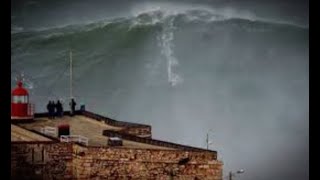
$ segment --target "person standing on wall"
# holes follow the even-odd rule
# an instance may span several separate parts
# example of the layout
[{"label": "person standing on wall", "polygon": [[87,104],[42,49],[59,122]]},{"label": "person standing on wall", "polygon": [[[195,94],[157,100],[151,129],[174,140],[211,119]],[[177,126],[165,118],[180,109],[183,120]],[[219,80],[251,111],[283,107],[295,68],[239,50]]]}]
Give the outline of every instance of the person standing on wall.
[{"label": "person standing on wall", "polygon": [[51,111],[52,107],[51,101],[49,101],[46,107],[47,107],[48,113],[48,118],[51,119],[52,119],[52,109]]},{"label": "person standing on wall", "polygon": [[58,100],[56,104],[57,111],[57,115],[58,117],[62,117],[63,115],[63,107],[60,101]]},{"label": "person standing on wall", "polygon": [[47,103],[48,117],[50,119],[54,119],[55,113],[55,105],[53,101],[49,101],[48,105]]},{"label": "person standing on wall", "polygon": [[52,102],[51,109],[52,115],[52,119],[56,119],[55,118],[57,115],[57,105],[53,100]]},{"label": "person standing on wall", "polygon": [[70,104],[69,102],[70,108],[70,116],[74,116],[75,112],[76,103],[72,97]]}]

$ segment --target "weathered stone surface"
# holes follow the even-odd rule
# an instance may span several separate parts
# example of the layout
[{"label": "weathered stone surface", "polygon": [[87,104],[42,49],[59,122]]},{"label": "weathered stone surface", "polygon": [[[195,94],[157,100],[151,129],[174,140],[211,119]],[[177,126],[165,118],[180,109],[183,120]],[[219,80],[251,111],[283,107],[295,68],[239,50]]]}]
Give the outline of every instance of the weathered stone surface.
[{"label": "weathered stone surface", "polygon": [[[21,144],[12,144],[11,165],[12,169],[11,172],[13,179],[17,174],[30,177],[37,179],[171,179],[199,179],[222,180],[222,163],[216,160],[212,153],[207,151],[199,152],[176,150],[144,149],[133,149],[105,147],[86,147],[75,144],[63,143],[48,143],[32,144],[25,143]],[[188,162],[181,164],[178,163],[184,158],[188,158]],[[33,160],[36,156],[41,160],[36,162]]]}]

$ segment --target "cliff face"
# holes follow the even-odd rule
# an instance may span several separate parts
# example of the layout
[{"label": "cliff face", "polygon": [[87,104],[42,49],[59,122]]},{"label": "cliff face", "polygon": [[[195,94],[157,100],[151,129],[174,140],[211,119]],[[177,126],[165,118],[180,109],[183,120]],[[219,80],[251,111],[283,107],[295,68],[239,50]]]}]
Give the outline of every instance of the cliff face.
[{"label": "cliff face", "polygon": [[11,175],[13,179],[24,179],[22,178],[33,179],[199,179],[222,180],[222,162],[216,160],[216,155],[210,152],[203,151],[203,152],[176,150],[148,149],[133,149],[117,147],[87,147],[72,143],[49,142],[27,143],[17,142],[11,144]]}]

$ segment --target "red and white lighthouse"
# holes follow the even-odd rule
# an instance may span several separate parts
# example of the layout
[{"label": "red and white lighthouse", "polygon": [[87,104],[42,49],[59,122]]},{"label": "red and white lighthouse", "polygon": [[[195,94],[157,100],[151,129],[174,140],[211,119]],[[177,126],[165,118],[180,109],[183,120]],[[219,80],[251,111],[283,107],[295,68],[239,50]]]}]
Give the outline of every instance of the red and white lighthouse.
[{"label": "red and white lighthouse", "polygon": [[32,104],[29,103],[29,95],[28,91],[24,88],[23,87],[23,83],[20,81],[18,81],[17,85],[19,86],[14,89],[13,88],[11,99],[11,120],[28,120],[33,119],[33,116],[34,112]]}]

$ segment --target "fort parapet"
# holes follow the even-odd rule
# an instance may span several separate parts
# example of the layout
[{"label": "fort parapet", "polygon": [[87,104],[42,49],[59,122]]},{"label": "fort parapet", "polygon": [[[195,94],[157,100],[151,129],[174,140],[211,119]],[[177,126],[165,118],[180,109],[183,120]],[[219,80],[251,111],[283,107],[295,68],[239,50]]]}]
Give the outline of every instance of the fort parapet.
[{"label": "fort parapet", "polygon": [[[107,118],[88,111],[77,111],[75,116],[70,117],[66,111],[66,116],[52,120],[47,118],[47,114],[43,113],[35,114],[34,121],[26,123],[16,123],[12,124],[11,137],[11,178],[15,179],[113,179],[199,179],[222,180],[222,162],[217,159],[217,152],[199,148],[177,144],[160,140],[151,139],[151,126],[133,123],[128,123]],[[71,134],[76,134],[85,136],[90,139],[88,145],[75,142],[61,142],[58,136],[43,134],[40,129],[47,126],[56,127],[62,123],[69,123]],[[106,143],[111,138],[118,137],[123,141],[123,145],[119,146],[111,146]]]}]

